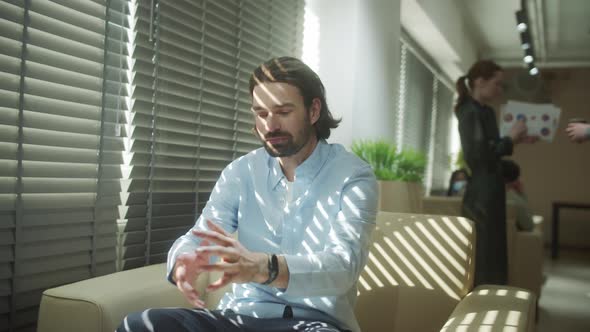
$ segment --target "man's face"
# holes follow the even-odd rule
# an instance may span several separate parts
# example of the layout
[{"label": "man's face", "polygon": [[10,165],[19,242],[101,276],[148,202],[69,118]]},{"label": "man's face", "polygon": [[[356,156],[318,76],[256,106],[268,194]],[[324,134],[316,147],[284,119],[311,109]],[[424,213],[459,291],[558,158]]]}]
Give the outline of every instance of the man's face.
[{"label": "man's face", "polygon": [[[314,111],[311,117],[310,112],[305,108],[303,98],[297,88],[286,83],[264,83],[256,86],[253,91],[252,111],[254,112],[255,120],[255,130],[257,135],[270,155],[274,157],[286,157],[294,155],[302,149],[310,140],[315,133],[313,125],[317,119]],[[317,104],[314,100],[312,107]],[[319,117],[319,108],[317,114]]]}]

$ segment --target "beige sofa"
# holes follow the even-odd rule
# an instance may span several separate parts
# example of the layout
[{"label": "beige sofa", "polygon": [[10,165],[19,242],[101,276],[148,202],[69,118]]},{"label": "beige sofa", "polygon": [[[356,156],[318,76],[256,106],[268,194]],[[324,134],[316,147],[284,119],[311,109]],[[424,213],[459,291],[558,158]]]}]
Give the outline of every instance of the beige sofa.
[{"label": "beige sofa", "polygon": [[[404,214],[380,212],[378,219],[378,226],[373,236],[368,263],[359,280],[359,295],[355,313],[364,332],[409,331],[480,331],[533,331],[535,295],[524,290],[510,287],[484,286],[472,291],[474,246],[475,237],[472,223],[467,218]],[[127,313],[154,307],[188,306],[176,289],[165,280],[164,264],[160,264],[95,278],[47,290],[43,295],[39,313],[38,332],[66,332],[71,331],[112,332]],[[203,295],[207,306],[212,309],[219,299],[221,292]],[[196,282],[197,288],[201,289],[216,277],[205,275]]]},{"label": "beige sofa", "polygon": [[[541,295],[541,289],[543,282],[543,260],[544,256],[543,243],[542,224],[538,222],[532,232],[519,231],[516,225],[516,208],[508,204],[507,209],[507,236],[509,273],[508,280],[508,285],[524,288],[533,291],[538,299]],[[422,209],[422,213],[452,216],[457,216],[461,215],[462,197],[437,197],[433,196],[423,198]]]}]

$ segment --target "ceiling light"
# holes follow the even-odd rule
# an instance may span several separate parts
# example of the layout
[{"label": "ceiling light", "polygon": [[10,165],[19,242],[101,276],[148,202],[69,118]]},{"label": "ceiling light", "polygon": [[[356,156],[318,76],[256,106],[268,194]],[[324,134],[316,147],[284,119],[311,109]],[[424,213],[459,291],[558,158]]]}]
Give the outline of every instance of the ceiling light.
[{"label": "ceiling light", "polygon": [[523,31],[525,32],[520,32],[519,37],[520,37],[521,45],[522,49],[525,50],[531,48],[532,43],[531,40],[530,32],[528,31]]},{"label": "ceiling light", "polygon": [[535,75],[539,74],[539,69],[534,65],[535,57],[529,24],[527,12],[523,9],[522,9],[515,12],[517,26],[521,43],[521,47],[523,50],[524,55],[523,59],[524,63],[528,65],[530,75]]},{"label": "ceiling light", "polygon": [[526,12],[523,10],[519,10],[515,12],[516,16],[517,26],[518,31],[523,32],[527,30],[528,25],[528,21]]}]

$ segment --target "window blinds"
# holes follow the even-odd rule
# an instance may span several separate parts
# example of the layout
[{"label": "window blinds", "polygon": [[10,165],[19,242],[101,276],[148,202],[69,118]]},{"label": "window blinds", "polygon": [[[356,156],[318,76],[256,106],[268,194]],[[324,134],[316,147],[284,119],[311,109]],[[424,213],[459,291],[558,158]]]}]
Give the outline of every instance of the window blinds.
[{"label": "window blinds", "polygon": [[250,132],[253,125],[249,109],[248,78],[255,66],[275,55],[300,55],[304,1],[156,0],[150,1],[106,0],[8,0],[0,2],[0,330],[34,331],[40,295],[46,288],[112,272],[121,269],[162,261],[173,240],[191,226],[204,205],[221,170],[233,159],[260,145]]},{"label": "window blinds", "polygon": [[118,192],[118,182],[106,180],[121,157],[109,152],[119,143],[108,138],[114,130],[108,121],[112,116],[110,107],[118,97],[111,92],[118,84],[109,81],[111,55],[107,21],[109,14],[105,2],[24,0],[0,2],[0,76],[0,151],[0,179],[2,191],[0,195],[0,258],[0,326],[19,330],[34,330],[40,296],[45,288],[115,271],[116,228],[112,221],[117,207],[117,201],[105,199],[104,194]]},{"label": "window blinds", "polygon": [[402,147],[409,148],[426,154],[428,150],[433,93],[433,81],[434,77],[432,73],[415,55],[411,50],[407,50],[405,58],[405,63],[402,64],[402,68],[405,72],[403,76],[405,77],[404,88],[405,94],[399,98],[403,98],[404,110],[402,126],[403,126]]},{"label": "window blinds", "polygon": [[453,109],[453,92],[445,85],[439,82],[436,96],[437,100],[437,108],[435,124],[434,147],[432,182],[432,189],[438,192],[446,192],[451,174],[451,152],[450,148],[451,124],[452,119],[455,115]]},{"label": "window blinds", "polygon": [[[134,80],[133,103],[126,113],[129,123],[127,132],[126,165],[130,171],[126,179],[129,185],[123,193],[118,222],[120,235],[119,248],[120,268],[125,269],[163,261],[173,241],[189,229],[204,206],[221,171],[232,160],[260,146],[252,132],[253,124],[248,87],[249,77],[256,66],[274,56],[287,55],[299,56],[301,52],[304,2],[300,1],[229,1],[195,0],[163,1],[155,1],[152,9],[149,1],[133,2],[135,25],[135,48],[132,53]],[[154,23],[150,32],[150,20]]]},{"label": "window blinds", "polygon": [[428,62],[408,36],[404,36],[405,40],[401,40],[399,101],[398,108],[395,118],[396,138],[399,148],[418,150],[426,154],[428,162],[424,182],[427,194],[432,190],[439,192],[447,186],[446,182],[450,172],[450,155],[448,138],[450,133],[450,125],[453,114],[452,110],[453,94],[448,87],[448,81]]}]

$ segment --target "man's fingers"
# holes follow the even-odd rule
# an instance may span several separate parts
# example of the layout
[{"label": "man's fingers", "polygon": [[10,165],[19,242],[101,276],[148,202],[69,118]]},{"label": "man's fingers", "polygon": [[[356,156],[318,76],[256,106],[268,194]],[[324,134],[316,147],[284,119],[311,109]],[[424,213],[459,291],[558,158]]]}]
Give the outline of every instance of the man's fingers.
[{"label": "man's fingers", "polygon": [[225,247],[232,246],[234,240],[231,238],[217,232],[212,231],[208,230],[192,230],[192,233],[197,236],[203,239]]},{"label": "man's fingers", "polygon": [[222,277],[211,284],[207,286],[206,290],[208,291],[206,292],[211,292],[221,288],[227,285],[231,282],[233,276],[226,274],[225,273]]},{"label": "man's fingers", "polygon": [[205,302],[199,299],[193,300],[195,301],[190,302],[193,306],[199,309],[204,309],[205,307]]},{"label": "man's fingers", "polygon": [[193,293],[189,294],[185,294],[185,296],[187,299],[189,303],[198,308],[203,308],[205,307],[205,303],[199,297],[199,296]]},{"label": "man's fingers", "polygon": [[199,294],[198,293],[192,286],[188,281],[184,280],[180,281],[177,281],[176,285],[180,292],[185,295],[185,296],[188,300],[192,302],[194,299],[198,299]]},{"label": "man's fingers", "polygon": [[178,281],[185,280],[186,278],[186,264],[179,264],[182,262],[177,261],[173,276],[177,283],[178,285]]},{"label": "man's fingers", "polygon": [[186,294],[195,293],[198,297],[198,294],[196,290],[194,288],[191,283],[184,278],[180,278],[182,279],[177,280],[176,285],[179,290],[184,294]]},{"label": "man's fingers", "polygon": [[200,298],[200,296],[198,292],[188,281],[184,280],[177,282],[177,287],[180,291],[185,297],[189,303],[198,308],[202,308],[206,305],[205,304]]},{"label": "man's fingers", "polygon": [[205,254],[211,256],[218,256],[226,259],[232,261],[238,260],[240,257],[236,249],[230,247],[218,246],[210,246],[206,247],[200,247],[196,249],[198,254]]}]

